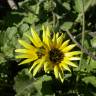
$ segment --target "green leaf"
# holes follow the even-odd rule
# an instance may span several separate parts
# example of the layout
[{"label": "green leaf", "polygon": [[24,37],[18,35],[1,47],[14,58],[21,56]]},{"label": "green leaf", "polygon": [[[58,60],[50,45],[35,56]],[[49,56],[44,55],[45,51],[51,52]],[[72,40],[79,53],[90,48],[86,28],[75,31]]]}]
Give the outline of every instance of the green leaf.
[{"label": "green leaf", "polygon": [[70,4],[66,2],[64,2],[63,5],[67,10],[71,10]]},{"label": "green leaf", "polygon": [[73,24],[73,22],[64,22],[62,26],[61,25],[61,29],[66,30],[72,29],[71,28]]},{"label": "green leaf", "polygon": [[35,94],[35,90],[37,92],[36,88],[34,88],[33,83],[33,79],[29,78],[28,74],[28,70],[27,69],[23,69],[22,71],[18,73],[18,74],[15,78],[15,83],[14,88],[16,92],[16,96],[32,96],[32,94]]},{"label": "green leaf", "polygon": [[33,23],[38,21],[40,19],[36,18],[38,17],[33,14],[29,12],[25,18],[24,16],[23,22],[30,24],[34,24]]},{"label": "green leaf", "polygon": [[96,48],[96,37],[95,37],[91,40],[91,44],[93,48]]},{"label": "green leaf", "polygon": [[56,3],[55,2],[50,0],[46,0],[46,2],[44,2],[44,9],[49,12],[51,11],[51,12],[55,9],[56,5]]},{"label": "green leaf", "polygon": [[[75,21],[77,22],[81,22],[81,20],[80,20],[83,14],[83,10],[85,13],[91,6],[93,2],[93,0],[83,0],[83,3],[82,0],[75,0],[75,4],[74,9],[77,13],[79,13]],[[83,8],[83,4],[84,6],[84,11]]]},{"label": "green leaf", "polygon": [[89,73],[92,72],[96,69],[96,60],[94,60],[90,57],[86,58],[88,59],[83,58],[81,67],[81,71],[85,72],[86,74],[87,75],[86,71],[87,72]]},{"label": "green leaf", "polygon": [[10,46],[6,43],[5,43],[3,47],[1,47],[2,54],[3,52],[5,56],[9,58],[10,58],[14,57],[13,50],[14,52],[14,47]]},{"label": "green leaf", "polygon": [[[14,50],[17,44],[17,36],[16,38],[17,28],[14,26],[10,27],[8,27],[6,31],[1,33],[2,38],[1,47],[1,51],[4,55],[6,57],[10,58],[14,57]],[[3,43],[2,44],[2,42],[3,42]]]},{"label": "green leaf", "polygon": [[8,27],[5,33],[8,37],[9,40],[13,38],[16,34],[17,32],[17,28],[14,26],[10,27]]},{"label": "green leaf", "polygon": [[28,24],[24,23],[21,25],[20,24],[19,30],[20,32],[24,32],[28,30],[29,28]]},{"label": "green leaf", "polygon": [[82,0],[75,0],[75,8],[74,8],[76,12],[81,13],[83,9],[83,5]]},{"label": "green leaf", "polygon": [[6,61],[4,55],[5,54],[0,53],[0,64],[4,63]]},{"label": "green leaf", "polygon": [[[22,71],[18,73],[19,74],[15,77],[15,81],[14,88],[16,92],[16,95],[14,96],[44,96],[42,95],[43,93],[42,94],[42,87],[43,89],[44,90],[47,90],[45,89],[44,89],[45,87],[44,88],[43,88],[42,83],[45,82],[49,81],[50,79],[51,81],[51,77],[45,75],[41,77],[36,78],[38,79],[32,78],[32,73],[31,75],[28,71],[28,69],[23,69]],[[54,96],[52,95],[44,95],[47,96]],[[51,91],[53,90],[49,90],[49,94],[50,92]],[[47,85],[46,87],[47,88]],[[44,92],[46,91],[43,91]]]},{"label": "green leaf", "polygon": [[90,83],[91,84],[95,87],[96,87],[96,77],[94,76],[87,76],[82,79],[86,84]]}]

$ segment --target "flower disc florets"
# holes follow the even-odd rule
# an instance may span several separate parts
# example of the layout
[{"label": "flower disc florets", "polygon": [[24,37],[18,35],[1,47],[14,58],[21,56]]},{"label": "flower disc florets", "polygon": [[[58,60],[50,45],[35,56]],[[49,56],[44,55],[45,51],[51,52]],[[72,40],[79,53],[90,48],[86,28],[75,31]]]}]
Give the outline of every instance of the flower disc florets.
[{"label": "flower disc florets", "polygon": [[55,48],[53,50],[52,48],[49,52],[49,56],[51,63],[52,61],[54,65],[54,63],[57,64],[61,63],[61,61],[62,61],[64,56],[63,51],[62,53],[59,49]]}]

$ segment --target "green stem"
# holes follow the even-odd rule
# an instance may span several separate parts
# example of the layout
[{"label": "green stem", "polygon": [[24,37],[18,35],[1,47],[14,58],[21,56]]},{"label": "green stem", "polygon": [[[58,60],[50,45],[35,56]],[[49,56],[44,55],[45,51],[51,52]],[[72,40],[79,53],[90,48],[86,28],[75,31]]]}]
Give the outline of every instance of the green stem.
[{"label": "green stem", "polygon": [[[53,27],[52,25],[53,29],[54,29],[55,28],[56,18],[55,14],[56,13],[52,12],[53,16]],[[53,31],[54,31],[54,30],[53,30]]]},{"label": "green stem", "polygon": [[[83,7],[82,10],[82,15],[83,13],[82,18],[82,46],[84,49],[84,41],[85,33],[84,35],[85,31],[85,19],[84,6],[84,0],[82,0]],[[82,62],[83,54],[83,50],[81,48],[82,54],[81,55],[81,59],[79,65],[79,72],[81,69]]]},{"label": "green stem", "polygon": [[[83,13],[82,18],[82,40],[81,44],[82,42],[82,46],[84,49],[84,41],[85,33],[84,35],[85,31],[85,19],[84,6],[84,0],[82,0],[83,7],[82,10],[82,15]],[[82,62],[83,54],[83,50],[81,48],[82,53],[81,54],[81,59],[79,63],[78,72],[76,79],[76,88],[78,86],[78,82],[80,78],[80,74]]]}]

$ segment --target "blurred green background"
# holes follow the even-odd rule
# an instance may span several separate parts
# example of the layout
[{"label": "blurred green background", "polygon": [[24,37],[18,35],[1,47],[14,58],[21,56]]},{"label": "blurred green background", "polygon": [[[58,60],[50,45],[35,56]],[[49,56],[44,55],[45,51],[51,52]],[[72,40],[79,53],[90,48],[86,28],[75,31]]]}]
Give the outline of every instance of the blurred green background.
[{"label": "blurred green background", "polygon": [[66,38],[70,38],[70,37],[66,32],[66,30],[69,30],[71,34],[75,37],[76,41],[81,44],[82,40],[82,28],[84,28],[84,37],[83,41],[84,43],[83,47],[90,52],[95,56],[96,54],[96,0],[14,0],[10,3],[11,0],[0,0],[0,96],[96,96],[96,61],[92,57],[87,54],[83,54],[82,60],[80,68],[74,69],[72,69],[72,73],[66,72],[65,73],[65,79],[63,85],[60,81],[56,80],[52,74],[47,74],[45,75],[41,70],[41,73],[37,74],[37,76],[33,78],[32,76],[33,75],[28,73],[28,68],[30,67],[28,64],[19,66],[18,63],[21,61],[15,59],[15,54],[14,50],[20,47],[17,40],[20,38],[26,39],[24,35],[25,33],[29,33],[30,26],[35,26],[38,33],[39,32],[40,32],[43,24],[46,25],[44,26],[49,25],[49,26],[53,32],[63,32],[66,34]]}]

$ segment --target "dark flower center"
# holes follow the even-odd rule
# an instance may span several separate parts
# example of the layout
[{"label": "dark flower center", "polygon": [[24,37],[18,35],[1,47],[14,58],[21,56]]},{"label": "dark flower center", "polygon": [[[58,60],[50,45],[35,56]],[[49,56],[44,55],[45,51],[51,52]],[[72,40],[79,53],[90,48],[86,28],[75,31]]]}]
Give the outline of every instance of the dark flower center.
[{"label": "dark flower center", "polygon": [[61,62],[64,56],[63,51],[62,53],[59,49],[55,48],[53,50],[52,48],[50,52],[49,50],[49,57],[52,62],[57,64]]}]

